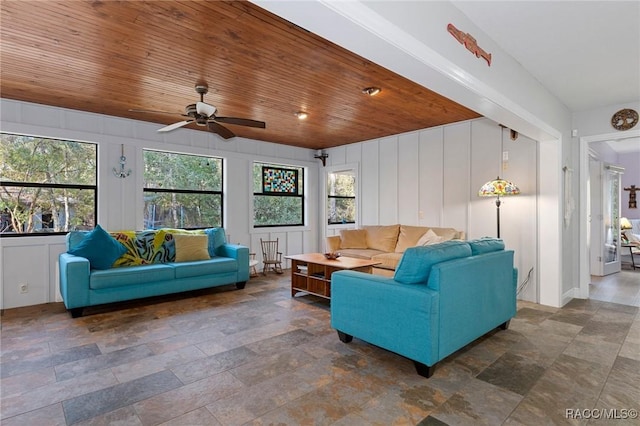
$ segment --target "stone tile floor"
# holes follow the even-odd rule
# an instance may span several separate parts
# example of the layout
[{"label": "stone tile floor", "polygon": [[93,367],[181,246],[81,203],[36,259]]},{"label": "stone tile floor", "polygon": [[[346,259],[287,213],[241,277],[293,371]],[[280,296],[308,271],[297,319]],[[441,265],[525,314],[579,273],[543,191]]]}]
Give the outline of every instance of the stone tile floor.
[{"label": "stone tile floor", "polygon": [[[560,310],[522,301],[509,330],[492,332],[441,362],[430,380],[418,376],[409,360],[356,339],[350,345],[342,344],[329,324],[329,302],[312,296],[290,297],[288,274],[253,278],[242,291],[230,286],[211,290],[89,309],[84,317],[73,320],[59,303],[7,310],[2,315],[0,374],[0,421],[3,426],[24,425],[305,425],[451,425],[640,424],[628,415],[640,409],[640,318],[637,307],[596,300],[574,300]],[[569,419],[566,410],[602,410],[580,412],[584,417],[606,413],[625,419]]]}]

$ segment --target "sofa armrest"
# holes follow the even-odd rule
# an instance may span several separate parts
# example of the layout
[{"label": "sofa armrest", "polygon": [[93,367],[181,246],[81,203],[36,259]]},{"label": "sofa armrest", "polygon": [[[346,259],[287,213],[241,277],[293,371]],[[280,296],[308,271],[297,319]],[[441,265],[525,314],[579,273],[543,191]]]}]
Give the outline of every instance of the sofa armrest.
[{"label": "sofa armrest", "polygon": [[504,250],[435,264],[428,278],[428,286],[439,293],[440,325],[439,329],[440,341],[439,346],[440,350],[439,357],[443,358],[509,320],[516,315],[516,300],[517,272],[513,267],[513,250]]},{"label": "sofa armrest", "polygon": [[59,256],[59,278],[60,292],[66,308],[68,309],[84,307],[90,305],[89,294],[90,268],[90,264],[88,259],[62,252]]},{"label": "sofa armrest", "polygon": [[225,243],[216,249],[216,255],[218,256],[232,258],[236,260],[238,264],[238,282],[246,282],[249,278],[249,248],[245,246],[234,244]]},{"label": "sofa armrest", "polygon": [[432,365],[437,362],[438,326],[439,320],[438,293],[430,289],[424,284],[401,284],[391,278],[352,271],[339,271],[332,274],[331,287],[331,324],[333,328],[427,365]]},{"label": "sofa armrest", "polygon": [[333,235],[335,236],[330,236],[326,237],[326,244],[325,251],[331,253],[336,252],[340,249],[341,245],[341,237],[338,235]]}]

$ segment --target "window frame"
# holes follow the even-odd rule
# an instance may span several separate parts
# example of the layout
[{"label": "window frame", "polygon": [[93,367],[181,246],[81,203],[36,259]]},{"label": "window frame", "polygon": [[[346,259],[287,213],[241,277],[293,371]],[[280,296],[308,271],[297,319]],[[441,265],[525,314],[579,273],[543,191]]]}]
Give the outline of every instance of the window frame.
[{"label": "window frame", "polygon": [[[340,165],[327,166],[324,171],[324,179],[322,187],[322,192],[321,196],[323,213],[323,223],[327,231],[333,231],[337,232],[341,229],[346,229],[357,228],[361,221],[361,209],[360,178],[359,165],[356,163],[348,163]],[[328,210],[328,202],[329,198],[350,198],[352,197],[334,196],[329,196],[328,191],[328,183],[329,175],[333,173],[344,172],[352,171],[355,178],[355,197],[355,222],[335,223],[329,223]],[[325,235],[330,235],[333,233],[329,232]]]},{"label": "window frame", "polygon": [[[225,190],[225,160],[221,157],[203,154],[197,154],[150,148],[142,148],[143,175],[143,184],[142,188],[143,204],[144,211],[144,196],[148,193],[196,194],[205,195],[218,195],[220,198],[220,225],[212,224],[206,226],[192,227],[186,227],[181,229],[192,230],[205,229],[215,227],[224,228],[225,224]],[[149,188],[145,186],[144,170],[146,166],[145,155],[147,151],[162,153],[188,156],[195,157],[199,157],[216,160],[220,162],[220,173],[221,175],[220,190],[203,190],[181,189],[155,188]],[[143,210],[143,222],[146,222],[145,213]],[[161,229],[153,227],[148,229]]]},{"label": "window frame", "polygon": [[[298,229],[307,227],[307,188],[308,172],[306,166],[291,164],[286,164],[257,160],[252,160],[250,172],[251,176],[250,180],[252,197],[251,204],[250,228],[256,230],[270,228],[287,228]],[[255,196],[262,197],[286,197],[299,198],[301,202],[301,222],[296,224],[278,224],[260,225],[255,223],[255,217],[256,213],[255,206]],[[261,172],[261,187],[263,190],[262,180],[265,166],[274,169],[279,169],[292,170],[296,172],[296,186],[298,190],[298,194],[294,194],[267,192],[255,192],[254,181],[254,170],[256,166],[260,166]],[[300,175],[302,179],[302,185],[300,185]]]},{"label": "window frame", "polygon": [[[87,190],[93,192],[93,229],[98,223],[98,204],[99,156],[99,148],[98,143],[73,139],[67,139],[56,137],[1,131],[0,135],[11,135],[23,137],[45,139],[50,141],[65,142],[71,142],[81,144],[91,145],[94,147],[95,163],[95,182],[93,185],[83,184],[67,184],[51,183],[29,182],[6,180],[0,180],[0,187],[7,187],[30,188],[55,189]],[[47,231],[24,233],[11,232],[7,233],[0,232],[0,238],[35,237],[58,236],[68,234],[72,229],[65,231]]]},{"label": "window frame", "polygon": [[[351,225],[356,223],[357,211],[357,199],[356,195],[357,189],[357,180],[354,184],[354,196],[336,195],[331,195],[327,192],[327,202],[332,199],[337,200],[354,200],[354,207],[356,210],[353,221],[349,221],[331,222],[328,216],[327,219],[327,225]],[[346,175],[349,174],[354,176],[354,180],[356,180],[356,174],[354,169],[347,169],[343,170],[329,171],[326,174],[327,180],[324,182],[328,184],[328,177],[332,174],[342,174]],[[349,173],[343,173],[345,172],[351,172]],[[328,210],[328,205],[326,205],[326,206]]]}]

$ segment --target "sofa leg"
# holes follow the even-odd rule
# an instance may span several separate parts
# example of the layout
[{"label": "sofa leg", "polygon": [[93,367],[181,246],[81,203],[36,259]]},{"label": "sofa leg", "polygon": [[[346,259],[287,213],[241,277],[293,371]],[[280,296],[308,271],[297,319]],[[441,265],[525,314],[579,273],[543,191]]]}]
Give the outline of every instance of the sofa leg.
[{"label": "sofa leg", "polygon": [[246,284],[246,281],[242,282],[237,282],[236,284],[236,288],[240,290],[240,289],[244,289]]},{"label": "sofa leg", "polygon": [[349,335],[338,330],[337,332],[339,337],[340,341],[344,343],[349,343],[353,340],[353,336]]},{"label": "sofa leg", "polygon": [[417,361],[414,361],[414,363],[417,373],[421,376],[426,378],[430,378],[432,375],[435,369],[435,364],[431,366],[427,366],[426,364],[421,363]]},{"label": "sofa leg", "polygon": [[69,309],[69,311],[71,315],[72,318],[78,318],[82,316],[83,312],[83,308],[81,307],[79,308],[73,308]]},{"label": "sofa leg", "polygon": [[509,320],[505,322],[498,327],[499,329],[503,330],[507,330],[509,326],[510,322],[510,320]]}]

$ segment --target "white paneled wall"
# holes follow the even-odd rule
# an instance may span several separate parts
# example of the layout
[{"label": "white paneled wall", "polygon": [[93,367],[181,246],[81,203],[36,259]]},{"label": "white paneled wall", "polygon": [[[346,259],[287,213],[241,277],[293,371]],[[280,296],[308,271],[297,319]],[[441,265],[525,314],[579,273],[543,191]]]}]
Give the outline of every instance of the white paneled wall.
[{"label": "white paneled wall", "polygon": [[381,189],[380,182],[383,178],[379,172],[380,167],[379,162],[380,156],[378,147],[380,143],[377,141],[362,142],[362,157],[359,161],[361,164],[361,175],[359,188],[361,196],[359,217],[362,224],[376,224],[380,223],[379,207],[381,200],[381,194],[387,195]]},{"label": "white paneled wall", "polygon": [[[239,138],[227,142],[212,134],[184,129],[164,135],[158,135],[154,124],[1,99],[0,117],[3,131],[98,143],[99,181],[99,203],[98,220],[107,230],[140,229],[143,223],[142,178],[142,149],[148,148],[221,157],[225,159],[225,227],[231,242],[247,245],[261,262],[260,239],[279,239],[281,251],[286,255],[325,249],[322,236],[334,234],[336,230],[327,230],[324,221],[324,200],[318,200],[324,186],[324,170],[311,150]],[[537,199],[537,143],[523,136],[512,142],[505,130],[504,149],[510,153],[506,170],[501,170],[500,127],[486,118],[328,149],[328,166],[356,165],[359,171],[358,192],[359,199],[358,225],[395,224],[454,227],[466,231],[469,238],[495,235],[495,200],[477,198],[477,189],[499,173],[520,185],[523,195],[505,200],[502,209],[502,235],[508,248],[515,249],[516,264],[522,277],[537,263],[536,219]],[[57,301],[57,255],[64,250],[64,236],[0,239],[2,309]],[[307,227],[253,229],[251,223],[252,161],[264,161],[306,167]],[[124,180],[114,177],[111,169],[118,166],[122,143],[132,175]],[[537,292],[535,275],[523,297],[535,301]],[[19,283],[29,283],[29,293],[19,293]]]},{"label": "white paneled wall", "polygon": [[467,226],[470,185],[470,154],[471,132],[471,121],[444,127],[443,180],[443,219],[440,225],[464,230]]},{"label": "white paneled wall", "polygon": [[443,169],[444,165],[444,127],[430,128],[419,133],[419,164],[418,168],[419,176],[419,186],[418,201],[419,205],[418,220],[418,225],[423,226],[436,223],[438,224],[442,223],[443,207],[444,177]]},{"label": "white paneled wall", "polygon": [[[479,198],[476,193],[483,184],[499,175],[516,183],[522,191],[522,196],[504,198],[501,210],[501,235],[507,247],[515,251],[515,263],[520,273],[520,283],[533,267],[530,283],[520,297],[529,300],[537,300],[535,268],[537,261],[536,217],[537,201],[537,142],[520,135],[516,141],[511,141],[508,130],[504,130],[504,141],[501,143],[501,129],[497,123],[485,118],[470,121],[348,145],[348,161],[360,165],[360,221],[358,225],[385,224],[399,223],[409,225],[453,227],[465,231],[469,239],[496,235],[496,213],[495,198]],[[335,166],[347,161],[345,147],[328,149],[330,164]],[[501,144],[504,150],[508,153],[508,162],[502,163]],[[326,234],[332,235],[338,232],[332,227]]]},{"label": "white paneled wall", "polygon": [[402,206],[398,208],[397,218],[396,223],[417,223],[419,216],[420,183],[419,178],[419,133],[415,132],[401,135],[399,137],[398,147],[402,146],[402,149],[398,149],[397,159],[398,163],[397,172],[398,170],[398,200],[403,200]]},{"label": "white paneled wall", "polygon": [[[0,119],[2,131],[31,135],[98,143],[98,221],[106,230],[139,229],[143,228],[143,161],[142,157],[144,148],[223,157],[225,174],[224,225],[231,242],[248,245],[261,261],[259,238],[280,238],[280,248],[285,255],[318,250],[318,176],[319,162],[313,158],[314,151],[306,149],[240,138],[226,141],[211,133],[185,129],[163,134],[157,134],[158,125],[144,122],[1,99],[0,104]],[[59,301],[57,262],[58,254],[65,251],[64,236],[0,238],[0,260],[2,267],[0,273],[1,309]],[[251,224],[252,176],[253,160],[306,167],[307,227],[253,229]],[[132,168],[132,175],[122,180],[114,176],[111,169],[118,168],[123,144],[127,160],[126,169]],[[20,283],[29,283],[29,293],[19,293]]]}]

